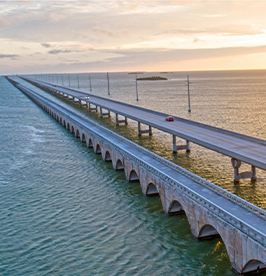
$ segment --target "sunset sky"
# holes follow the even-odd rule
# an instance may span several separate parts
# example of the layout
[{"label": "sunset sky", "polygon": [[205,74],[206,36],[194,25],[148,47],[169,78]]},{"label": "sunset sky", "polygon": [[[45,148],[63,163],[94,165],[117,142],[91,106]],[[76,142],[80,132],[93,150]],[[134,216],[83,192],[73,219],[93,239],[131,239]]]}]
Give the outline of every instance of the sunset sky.
[{"label": "sunset sky", "polygon": [[105,1],[101,0],[89,1],[68,0],[60,1],[41,0],[37,1],[0,1],[0,74],[57,73],[133,71],[183,71],[206,70],[245,69],[266,69],[266,0],[240,1],[218,1],[214,0],[206,1],[121,1],[117,0]]}]

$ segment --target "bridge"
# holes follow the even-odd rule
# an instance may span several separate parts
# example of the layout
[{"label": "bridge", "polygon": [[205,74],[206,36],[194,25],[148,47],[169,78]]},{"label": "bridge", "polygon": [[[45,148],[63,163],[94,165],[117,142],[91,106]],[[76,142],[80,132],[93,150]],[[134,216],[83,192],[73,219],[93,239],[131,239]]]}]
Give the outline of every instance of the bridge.
[{"label": "bridge", "polygon": [[159,195],[165,213],[174,214],[185,212],[193,235],[200,240],[220,236],[224,243],[233,269],[240,274],[259,273],[266,270],[266,211],[256,206],[186,170],[134,143],[86,118],[82,117],[34,92],[13,80],[8,80],[56,120],[89,147],[93,148],[94,152],[102,155],[104,161],[111,162],[115,170],[124,170],[126,178],[129,182],[139,181],[144,195]]},{"label": "bridge", "polygon": [[[110,112],[115,113],[117,125],[123,123],[127,124],[127,117],[138,122],[138,132],[140,137],[144,133],[152,134],[152,128],[156,128],[167,133],[170,133],[173,137],[173,152],[184,149],[190,152],[190,141],[204,147],[221,153],[230,157],[232,165],[234,169],[234,181],[237,182],[244,178],[251,178],[251,180],[256,180],[256,167],[266,170],[266,141],[261,139],[218,128],[177,117],[174,117],[175,122],[166,122],[165,119],[169,114],[162,113],[143,108],[96,96],[72,89],[35,80],[28,78],[24,79],[46,90],[59,95],[80,104],[80,106],[87,106],[90,111],[100,111],[101,117],[106,116],[110,116]],[[251,170],[247,172],[239,172],[242,161],[251,165]],[[180,137],[187,142],[183,145],[176,145],[176,137]],[[147,129],[142,129],[142,124],[147,125]],[[119,119],[119,115],[124,117],[124,120]]]}]

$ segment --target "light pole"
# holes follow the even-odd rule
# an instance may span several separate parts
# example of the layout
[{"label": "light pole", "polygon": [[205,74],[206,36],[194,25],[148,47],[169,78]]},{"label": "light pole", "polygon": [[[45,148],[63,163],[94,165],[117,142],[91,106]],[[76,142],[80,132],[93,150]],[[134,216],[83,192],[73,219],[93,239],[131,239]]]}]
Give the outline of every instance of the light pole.
[{"label": "light pole", "polygon": [[137,80],[137,74],[136,76],[136,101],[138,101],[138,93]]},{"label": "light pole", "polygon": [[188,91],[188,112],[191,112],[190,101],[190,97],[189,84],[189,75],[187,75],[187,79]]},{"label": "light pole", "polygon": [[108,95],[110,95],[110,91],[109,80],[109,75],[107,71],[107,79],[108,91]]},{"label": "light pole", "polygon": [[89,79],[90,87],[90,91],[92,91],[91,82],[91,77],[89,73]]}]

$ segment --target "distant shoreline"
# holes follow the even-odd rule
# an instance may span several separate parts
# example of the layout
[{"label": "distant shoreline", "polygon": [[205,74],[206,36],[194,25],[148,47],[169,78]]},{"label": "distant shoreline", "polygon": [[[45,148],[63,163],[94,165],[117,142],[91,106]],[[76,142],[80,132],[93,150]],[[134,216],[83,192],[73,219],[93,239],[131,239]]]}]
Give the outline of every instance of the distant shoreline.
[{"label": "distant shoreline", "polygon": [[144,72],[130,72],[127,74],[133,74],[137,75],[140,74],[144,74]]},{"label": "distant shoreline", "polygon": [[138,78],[136,79],[142,81],[149,80],[153,81],[158,80],[168,80],[168,79],[163,77],[157,76],[153,76],[151,77]]}]

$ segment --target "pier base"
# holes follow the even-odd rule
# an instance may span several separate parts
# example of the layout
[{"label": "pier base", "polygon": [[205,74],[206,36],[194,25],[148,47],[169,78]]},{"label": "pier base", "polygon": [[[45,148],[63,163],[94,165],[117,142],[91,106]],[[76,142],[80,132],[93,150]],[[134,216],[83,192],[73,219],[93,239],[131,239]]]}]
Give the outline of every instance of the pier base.
[{"label": "pier base", "polygon": [[187,139],[186,141],[186,145],[181,145],[177,146],[176,143],[176,135],[173,135],[173,153],[177,153],[178,150],[184,150],[185,148],[186,152],[190,152],[190,143]]},{"label": "pier base", "polygon": [[245,172],[239,173],[239,169],[241,165],[241,161],[237,159],[233,158],[231,160],[232,165],[234,169],[234,183],[239,183],[240,179],[243,179],[250,178],[252,182],[256,180],[256,168],[255,166],[251,166],[251,171],[249,172]]},{"label": "pier base", "polygon": [[93,107],[91,107],[91,103],[87,103],[89,104],[87,105],[90,113],[92,111],[98,112],[98,107],[97,106]]},{"label": "pier base", "polygon": [[119,114],[116,113],[116,125],[120,125],[118,124],[123,123],[126,125],[128,124],[127,118],[126,116],[124,120],[119,120]]},{"label": "pier base", "polygon": [[104,108],[100,107],[100,116],[101,118],[105,116],[110,117],[110,111],[109,110],[105,113],[104,114],[103,109]]},{"label": "pier base", "polygon": [[148,130],[142,130],[141,128],[141,124],[142,123],[138,122],[138,136],[141,136],[143,134],[148,133],[151,137],[152,133],[152,128],[150,125]]},{"label": "pier base", "polygon": [[73,98],[73,104],[77,104],[80,103],[80,100],[74,97]]},{"label": "pier base", "polygon": [[85,101],[81,100],[79,100],[80,107],[81,107],[85,106],[86,108],[87,104]]}]

